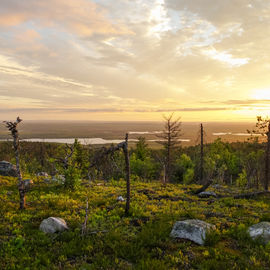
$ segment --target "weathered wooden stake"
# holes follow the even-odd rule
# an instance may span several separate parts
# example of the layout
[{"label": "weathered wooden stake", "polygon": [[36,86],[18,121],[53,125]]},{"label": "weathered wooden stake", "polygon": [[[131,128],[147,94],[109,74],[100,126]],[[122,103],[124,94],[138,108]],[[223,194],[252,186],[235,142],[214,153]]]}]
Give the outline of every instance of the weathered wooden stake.
[{"label": "weathered wooden stake", "polygon": [[203,124],[201,124],[200,127],[200,135],[201,139],[200,152],[200,183],[203,183],[203,177],[204,165],[203,161],[204,157],[204,137]]},{"label": "weathered wooden stake", "polygon": [[130,165],[129,161],[128,144],[128,133],[126,133],[125,142],[125,144],[123,148],[124,153],[125,157],[125,161],[126,177],[126,190],[127,194],[126,197],[126,203],[125,214],[127,215],[129,214],[130,204]]},{"label": "weathered wooden stake", "polygon": [[266,134],[267,136],[267,140],[266,144],[267,144],[266,148],[265,159],[265,179],[264,188],[267,192],[268,191],[269,179],[269,169],[270,153],[270,123],[268,120],[267,125],[267,130]]},{"label": "weathered wooden stake", "polygon": [[82,236],[84,236],[86,234],[87,230],[88,213],[89,210],[88,197],[86,200],[85,218],[84,223],[83,222],[82,229]]}]

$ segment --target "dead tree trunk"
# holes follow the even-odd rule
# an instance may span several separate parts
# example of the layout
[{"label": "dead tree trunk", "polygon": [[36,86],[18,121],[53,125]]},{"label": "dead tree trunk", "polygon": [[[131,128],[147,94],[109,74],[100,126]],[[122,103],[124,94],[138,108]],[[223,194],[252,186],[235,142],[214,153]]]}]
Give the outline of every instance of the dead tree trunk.
[{"label": "dead tree trunk", "polygon": [[266,148],[265,159],[265,179],[264,188],[267,192],[268,188],[269,182],[269,164],[270,156],[269,158],[270,152],[270,122],[268,122],[267,125],[267,140],[266,144],[267,144]]},{"label": "dead tree trunk", "polygon": [[155,135],[162,140],[157,142],[164,146],[165,154],[165,184],[169,182],[170,180],[171,174],[171,170],[173,159],[173,154],[176,147],[180,145],[181,127],[180,117],[173,121],[173,113],[169,116],[164,116],[165,123],[163,133]]},{"label": "dead tree trunk", "polygon": [[125,213],[127,215],[129,214],[130,204],[130,165],[129,161],[128,144],[128,134],[127,132],[125,139],[125,144],[123,148],[124,153],[125,157],[125,161],[126,177],[126,191],[127,193]]},{"label": "dead tree trunk", "polygon": [[203,161],[204,157],[204,137],[203,124],[201,124],[200,135],[201,139],[200,150],[200,183],[203,183],[203,176],[204,168],[203,164],[204,165]]},{"label": "dead tree trunk", "polygon": [[20,168],[19,146],[19,133],[17,129],[17,125],[23,120],[18,117],[17,118],[15,122],[4,121],[4,122],[11,133],[11,134],[13,138],[13,146],[15,154],[16,162],[16,169],[18,180],[18,188],[20,200],[20,210],[23,210],[25,207],[25,194],[26,192]]},{"label": "dead tree trunk", "polygon": [[204,191],[212,184],[213,180],[211,179],[207,181],[207,183],[200,188],[193,192],[193,194],[198,194]]}]

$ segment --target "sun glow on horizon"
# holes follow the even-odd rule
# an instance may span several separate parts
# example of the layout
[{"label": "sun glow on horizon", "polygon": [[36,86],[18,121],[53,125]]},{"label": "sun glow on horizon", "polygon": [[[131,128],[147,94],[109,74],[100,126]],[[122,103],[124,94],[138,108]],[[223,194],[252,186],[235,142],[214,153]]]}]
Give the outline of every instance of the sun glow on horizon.
[{"label": "sun glow on horizon", "polygon": [[270,100],[270,88],[265,88],[267,89],[258,89],[254,90],[252,94],[251,93],[251,97],[257,100]]}]

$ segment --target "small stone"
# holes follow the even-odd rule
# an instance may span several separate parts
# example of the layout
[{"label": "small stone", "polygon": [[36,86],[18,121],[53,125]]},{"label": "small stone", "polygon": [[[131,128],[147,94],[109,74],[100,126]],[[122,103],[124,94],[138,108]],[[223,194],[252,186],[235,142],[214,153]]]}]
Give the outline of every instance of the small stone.
[{"label": "small stone", "polygon": [[251,238],[254,240],[258,238],[260,238],[266,245],[270,240],[270,222],[260,222],[260,223],[253,225],[249,227],[248,232]]},{"label": "small stone", "polygon": [[30,187],[33,183],[34,182],[30,179],[25,179],[24,181],[23,179],[24,185],[24,187],[27,189],[31,188]]},{"label": "small stone", "polygon": [[50,217],[48,218],[43,220],[40,225],[39,229],[45,233],[49,233],[51,234],[57,232],[61,232],[68,229],[68,227],[64,219],[57,217]]},{"label": "small stone", "polygon": [[117,199],[117,201],[124,202],[125,200],[122,196],[118,196]]},{"label": "small stone", "polygon": [[208,198],[212,196],[213,197],[217,197],[217,194],[215,192],[209,191],[205,191],[200,193],[197,195],[201,198]]},{"label": "small stone", "polygon": [[49,177],[48,173],[46,172],[40,172],[36,174],[38,175],[36,176]]},{"label": "small stone", "polygon": [[171,237],[176,238],[188,239],[200,245],[204,245],[204,242],[206,237],[206,233],[211,230],[214,230],[216,227],[213,225],[197,219],[191,219],[189,220],[181,221],[177,221],[174,225],[174,226],[170,234]]}]

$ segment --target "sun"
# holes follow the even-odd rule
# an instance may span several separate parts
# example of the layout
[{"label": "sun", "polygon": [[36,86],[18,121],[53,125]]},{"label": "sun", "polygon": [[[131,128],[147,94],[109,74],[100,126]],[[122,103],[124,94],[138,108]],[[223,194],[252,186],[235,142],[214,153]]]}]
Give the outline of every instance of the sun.
[{"label": "sun", "polygon": [[270,88],[268,89],[258,89],[253,91],[251,95],[251,97],[257,100],[270,100]]}]

